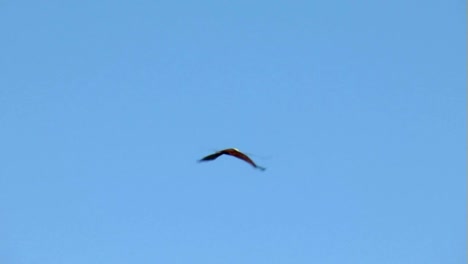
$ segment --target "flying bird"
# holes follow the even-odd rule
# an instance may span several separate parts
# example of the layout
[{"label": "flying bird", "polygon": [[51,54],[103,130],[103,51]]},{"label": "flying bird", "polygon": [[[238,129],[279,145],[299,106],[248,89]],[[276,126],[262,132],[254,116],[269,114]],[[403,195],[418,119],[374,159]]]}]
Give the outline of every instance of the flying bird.
[{"label": "flying bird", "polygon": [[254,167],[254,168],[259,169],[263,171],[266,169],[262,167],[257,165],[246,155],[235,148],[228,148],[230,149],[225,149],[214,153],[207,156],[199,160],[199,162],[209,161],[214,160],[220,156],[224,154],[236,157],[248,163]]}]

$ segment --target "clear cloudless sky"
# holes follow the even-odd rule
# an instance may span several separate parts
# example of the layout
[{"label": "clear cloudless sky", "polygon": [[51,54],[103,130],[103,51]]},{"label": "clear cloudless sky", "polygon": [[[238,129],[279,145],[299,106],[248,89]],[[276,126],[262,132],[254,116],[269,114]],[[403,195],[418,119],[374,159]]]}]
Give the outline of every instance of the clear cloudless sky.
[{"label": "clear cloudless sky", "polygon": [[[282,263],[457,264],[466,262],[466,2],[461,0],[389,1],[108,1],[24,1],[1,1],[0,7],[0,262],[5,264],[182,263]],[[197,163],[201,157],[227,147],[237,147],[267,169],[264,173],[234,158],[222,157],[213,162]]]}]

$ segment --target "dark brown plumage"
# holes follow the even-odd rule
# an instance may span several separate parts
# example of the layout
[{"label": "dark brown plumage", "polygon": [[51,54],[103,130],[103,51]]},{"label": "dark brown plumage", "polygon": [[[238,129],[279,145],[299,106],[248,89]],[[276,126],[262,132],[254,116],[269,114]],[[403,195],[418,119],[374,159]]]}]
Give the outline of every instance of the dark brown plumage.
[{"label": "dark brown plumage", "polygon": [[246,155],[235,148],[228,148],[230,149],[225,149],[209,155],[199,160],[199,162],[215,160],[215,159],[224,154],[236,157],[248,163],[254,167],[263,171],[266,169],[262,167],[257,165]]}]

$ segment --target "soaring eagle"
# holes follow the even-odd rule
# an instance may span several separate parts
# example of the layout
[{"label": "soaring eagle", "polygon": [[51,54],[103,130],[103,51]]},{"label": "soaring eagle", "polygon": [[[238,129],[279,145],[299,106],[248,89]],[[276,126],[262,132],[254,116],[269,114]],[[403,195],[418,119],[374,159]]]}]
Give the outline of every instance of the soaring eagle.
[{"label": "soaring eagle", "polygon": [[224,154],[236,157],[248,163],[254,167],[263,171],[266,169],[262,167],[257,165],[246,155],[235,148],[228,148],[230,149],[225,149],[209,155],[198,161],[201,162],[214,160],[220,156]]}]

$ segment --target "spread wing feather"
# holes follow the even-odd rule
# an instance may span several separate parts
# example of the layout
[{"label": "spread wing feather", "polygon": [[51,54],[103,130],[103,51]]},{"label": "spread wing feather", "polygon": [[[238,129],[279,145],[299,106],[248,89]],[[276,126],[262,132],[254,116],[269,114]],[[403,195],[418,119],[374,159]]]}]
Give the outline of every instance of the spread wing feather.
[{"label": "spread wing feather", "polygon": [[226,150],[225,149],[225,154],[227,154],[233,156],[246,162],[250,164],[255,167],[256,167],[256,165],[248,156],[241,152],[236,150],[230,149]]},{"label": "spread wing feather", "polygon": [[214,160],[220,156],[224,154],[221,152],[216,152],[216,153],[209,155],[199,160],[199,162],[206,161]]}]

